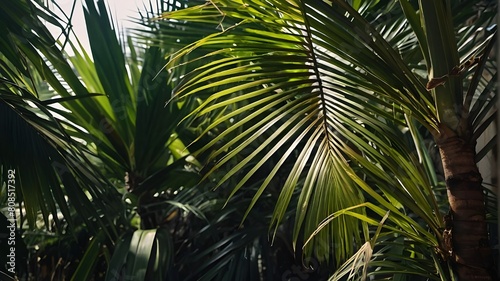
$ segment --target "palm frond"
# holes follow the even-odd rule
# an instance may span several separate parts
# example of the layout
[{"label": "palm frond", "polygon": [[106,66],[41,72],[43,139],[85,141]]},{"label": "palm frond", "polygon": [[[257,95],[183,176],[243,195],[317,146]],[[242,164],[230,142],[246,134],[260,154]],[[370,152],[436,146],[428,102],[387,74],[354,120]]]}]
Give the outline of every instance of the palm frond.
[{"label": "palm frond", "polygon": [[[390,197],[402,198],[403,204],[422,217],[437,233],[440,226],[440,215],[433,211],[437,205],[430,189],[431,185],[415,158],[408,159],[412,145],[402,141],[400,127],[405,126],[404,113],[424,124],[432,131],[437,121],[431,97],[420,81],[407,67],[399,55],[382,36],[351,7],[342,1],[335,1],[331,6],[322,1],[260,3],[242,3],[235,1],[216,1],[199,6],[164,14],[164,19],[209,24],[222,30],[189,45],[172,56],[168,67],[173,67],[184,56],[200,48],[210,51],[203,58],[211,61],[187,74],[174,91],[180,100],[204,96],[204,101],[186,120],[201,118],[210,121],[203,133],[216,136],[200,152],[211,150],[210,159],[216,163],[207,169],[208,175],[223,167],[228,170],[219,185],[251,166],[232,189],[234,194],[271,159],[276,159],[274,168],[265,178],[249,206],[249,211],[279,171],[283,173],[284,163],[291,161],[297,164],[287,171],[288,177],[283,186],[271,223],[275,230],[282,220],[295,189],[301,188],[294,232],[295,241],[303,228],[305,236],[309,236],[323,219],[336,211],[361,204],[367,196],[392,212],[391,216],[404,217],[403,213],[391,204]],[[363,240],[359,232],[359,220],[346,216],[342,222],[330,223],[306,251],[328,260],[332,252],[325,245],[340,245],[335,252],[335,260],[340,263]],[[372,187],[360,177],[365,174],[374,181]],[[377,193],[376,188],[383,190],[383,195]],[[352,241],[345,237],[356,237]]]}]

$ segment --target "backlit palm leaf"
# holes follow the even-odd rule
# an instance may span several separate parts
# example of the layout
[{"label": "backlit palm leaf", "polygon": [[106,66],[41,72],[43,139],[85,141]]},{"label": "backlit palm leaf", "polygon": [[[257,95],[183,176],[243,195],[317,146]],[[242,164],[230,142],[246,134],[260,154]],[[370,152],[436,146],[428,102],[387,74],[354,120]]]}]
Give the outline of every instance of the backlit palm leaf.
[{"label": "backlit palm leaf", "polygon": [[[100,97],[63,104],[72,113],[64,115],[68,120],[85,128],[90,134],[80,136],[90,145],[90,149],[100,158],[116,179],[122,179],[126,172],[132,176],[144,179],[173,161],[185,157],[188,153],[174,130],[184,109],[175,104],[164,106],[169,97],[171,90],[170,81],[172,77],[166,71],[162,71],[161,49],[156,47],[147,48],[135,46],[135,42],[131,39],[118,38],[114,25],[109,18],[104,1],[86,1],[85,13],[92,54],[92,59],[86,50],[81,50],[78,46],[72,45],[75,56],[70,59],[82,81],[90,91],[102,94]],[[72,89],[78,94],[77,89]]]}]

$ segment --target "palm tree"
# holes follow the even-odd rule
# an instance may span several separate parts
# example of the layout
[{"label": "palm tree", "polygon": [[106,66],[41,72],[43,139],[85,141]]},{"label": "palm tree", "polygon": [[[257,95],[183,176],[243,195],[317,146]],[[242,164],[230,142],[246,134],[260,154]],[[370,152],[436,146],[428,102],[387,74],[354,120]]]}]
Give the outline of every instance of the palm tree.
[{"label": "palm tree", "polygon": [[[245,217],[278,175],[287,173],[271,221],[271,231],[275,234],[289,208],[294,192],[299,191],[293,234],[294,243],[308,238],[305,253],[323,260],[334,259],[340,266],[333,280],[347,276],[351,280],[364,280],[371,275],[382,278],[412,275],[435,280],[491,280],[495,278],[487,217],[491,216],[488,193],[483,189],[481,175],[476,164],[480,157],[495,147],[495,139],[476,150],[476,140],[495,120],[495,88],[496,64],[491,56],[497,29],[492,21],[496,13],[496,1],[399,1],[399,5],[391,1],[250,1],[212,0],[197,6],[163,14],[164,24],[183,23],[182,28],[171,33],[172,38],[179,38],[179,33],[193,34],[206,32],[206,25],[212,25],[217,31],[189,44],[171,56],[166,68],[173,69],[203,59],[206,63],[189,72],[174,89],[179,101],[202,98],[204,102],[185,118],[194,122],[201,119],[207,122],[202,134],[216,136],[198,151],[210,153],[207,175],[224,168],[226,172],[219,185],[237,177],[229,197],[244,188],[247,181],[258,174],[262,180],[249,205]],[[440,181],[430,151],[424,144],[426,135],[438,146],[444,182]],[[274,167],[263,176],[258,172],[271,161]],[[202,57],[192,57],[192,52],[198,49],[206,50]],[[188,53],[191,57],[187,63],[181,61]],[[251,147],[251,152],[242,154]]]}]

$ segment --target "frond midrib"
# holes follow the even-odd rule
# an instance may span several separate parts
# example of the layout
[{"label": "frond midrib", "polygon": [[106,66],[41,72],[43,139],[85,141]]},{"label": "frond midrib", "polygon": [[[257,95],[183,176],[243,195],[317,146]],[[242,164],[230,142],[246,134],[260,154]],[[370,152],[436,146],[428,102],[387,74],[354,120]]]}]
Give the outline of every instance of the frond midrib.
[{"label": "frond midrib", "polygon": [[317,81],[318,85],[319,94],[321,102],[321,112],[324,114],[321,117],[323,121],[322,124],[327,142],[326,141],[327,145],[331,148],[331,137],[328,132],[328,111],[326,106],[327,102],[325,90],[323,86],[323,82],[321,78],[320,67],[316,57],[311,28],[307,15],[306,10],[305,3],[302,1],[300,1],[300,8],[304,19],[304,23],[306,28],[307,33],[304,37],[306,41],[307,46],[313,64],[312,68]]}]

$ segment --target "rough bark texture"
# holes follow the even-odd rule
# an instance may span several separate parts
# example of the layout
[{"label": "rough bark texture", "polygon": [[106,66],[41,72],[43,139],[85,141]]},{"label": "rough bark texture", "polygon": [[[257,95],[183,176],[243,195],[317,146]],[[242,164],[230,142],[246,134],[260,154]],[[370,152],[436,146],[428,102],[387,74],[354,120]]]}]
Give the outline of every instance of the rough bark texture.
[{"label": "rough bark texture", "polygon": [[451,229],[447,229],[447,237],[451,236],[451,255],[452,261],[455,265],[455,270],[460,281],[479,280],[494,280],[492,272],[493,268],[492,259],[492,250],[489,244],[487,224],[485,220],[485,211],[484,196],[481,185],[482,179],[474,159],[475,155],[475,145],[461,138],[449,130],[444,129],[437,141],[439,147],[444,170],[450,209]]}]

